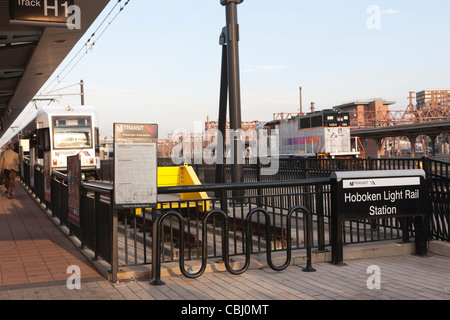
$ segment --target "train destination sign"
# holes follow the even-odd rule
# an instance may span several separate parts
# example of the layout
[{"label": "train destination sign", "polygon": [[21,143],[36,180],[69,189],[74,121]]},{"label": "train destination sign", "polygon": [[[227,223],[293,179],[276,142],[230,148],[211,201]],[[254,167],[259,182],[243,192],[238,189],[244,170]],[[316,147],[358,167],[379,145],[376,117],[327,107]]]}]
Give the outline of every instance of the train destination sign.
[{"label": "train destination sign", "polygon": [[157,203],[157,158],[158,126],[154,124],[115,123],[114,126],[114,199],[116,208],[136,208],[155,207]]},{"label": "train destination sign", "polygon": [[332,211],[331,215],[332,245],[337,253],[334,257],[338,262],[342,260],[342,226],[344,221],[389,218],[415,217],[416,245],[416,251],[423,252],[426,248],[426,240],[422,236],[426,231],[426,220],[428,213],[428,192],[426,185],[425,172],[421,170],[386,170],[378,171],[334,172],[331,177],[332,191]]},{"label": "train destination sign", "polygon": [[61,24],[66,24],[69,17],[72,13],[71,9],[74,4],[74,0],[10,0],[9,3],[11,20],[16,21],[22,21],[37,22]]}]

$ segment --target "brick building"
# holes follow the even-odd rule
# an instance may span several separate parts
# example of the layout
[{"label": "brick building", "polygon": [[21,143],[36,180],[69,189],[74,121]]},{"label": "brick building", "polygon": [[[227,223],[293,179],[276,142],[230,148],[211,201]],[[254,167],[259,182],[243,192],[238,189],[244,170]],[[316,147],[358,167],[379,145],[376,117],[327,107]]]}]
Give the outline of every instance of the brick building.
[{"label": "brick building", "polygon": [[416,106],[417,110],[423,110],[444,109],[450,109],[450,90],[424,90],[416,93]]},{"label": "brick building", "polygon": [[[158,152],[160,158],[171,158],[171,153],[173,148],[182,141],[187,144],[189,153],[188,157],[193,157],[195,152],[202,152],[206,146],[215,144],[217,139],[218,125],[218,121],[210,121],[208,117],[204,125],[204,131],[193,133],[189,132],[181,133],[175,133],[173,132],[169,133],[167,139],[160,139],[158,143]],[[242,121],[242,131],[241,138],[246,142],[256,140],[256,128],[262,121]],[[229,122],[226,122],[226,132],[225,143],[229,144],[230,139]]]},{"label": "brick building", "polygon": [[[262,121],[242,121],[241,125],[242,131],[242,139],[247,140],[257,140],[256,132],[256,128]],[[208,117],[205,123],[205,129],[206,135],[205,139],[207,143],[211,143],[215,140],[218,129],[218,121],[210,121]],[[227,120],[226,127],[226,132],[225,143],[229,143],[230,138],[229,131],[230,125]]]},{"label": "brick building", "polygon": [[386,101],[379,99],[372,99],[374,100],[360,101],[356,101],[332,107],[342,111],[346,111],[350,112],[350,123],[351,127],[359,128],[370,127],[388,126],[390,121],[389,106],[396,103],[393,101]]},{"label": "brick building", "polygon": [[[389,106],[396,103],[393,101],[385,101],[381,99],[371,99],[373,100],[361,101],[356,101],[332,107],[338,110],[350,112],[350,126],[354,128],[365,128],[385,126],[389,126],[391,122],[390,115]],[[372,156],[377,155],[377,148],[376,142],[371,139],[361,140],[366,155]],[[386,147],[381,150],[381,155],[385,155],[387,149]],[[388,143],[386,139],[384,143]]]}]

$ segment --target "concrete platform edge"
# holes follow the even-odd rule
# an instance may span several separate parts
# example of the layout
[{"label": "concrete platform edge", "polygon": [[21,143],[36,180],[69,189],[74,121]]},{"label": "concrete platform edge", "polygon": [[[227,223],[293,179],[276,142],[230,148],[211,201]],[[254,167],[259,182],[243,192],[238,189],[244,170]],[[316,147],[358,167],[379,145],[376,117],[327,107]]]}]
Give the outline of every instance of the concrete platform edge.
[{"label": "concrete platform edge", "polygon": [[[394,256],[409,255],[414,254],[414,243],[402,243],[394,240],[374,243],[355,244],[344,247],[344,262],[355,260]],[[119,281],[151,278],[151,265],[122,268],[118,276]],[[172,263],[163,263],[161,271],[161,278],[182,275],[177,261]],[[433,250],[429,250],[429,254],[437,254],[450,256],[450,244],[437,241],[431,241],[430,246]],[[260,269],[267,268],[266,254],[253,254],[251,258],[249,269]],[[204,273],[219,272],[226,272],[225,264],[217,259],[209,259]],[[305,250],[295,250],[292,254],[291,265],[305,267],[307,262]],[[331,263],[331,251],[313,252],[312,257],[312,266],[318,263]],[[275,265],[281,265],[285,262],[286,256],[283,252],[272,253],[272,260]],[[186,261],[185,265],[186,269],[195,272],[201,267],[201,261]],[[232,257],[231,263],[232,269],[239,269],[244,264],[244,257]]]}]

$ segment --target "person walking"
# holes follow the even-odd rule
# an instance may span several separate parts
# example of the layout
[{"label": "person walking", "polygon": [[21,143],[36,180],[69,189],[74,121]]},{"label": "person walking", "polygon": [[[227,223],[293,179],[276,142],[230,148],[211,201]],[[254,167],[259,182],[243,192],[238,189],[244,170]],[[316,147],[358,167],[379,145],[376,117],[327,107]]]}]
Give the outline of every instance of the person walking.
[{"label": "person walking", "polygon": [[5,185],[6,189],[5,192],[9,199],[13,199],[14,190],[15,186],[16,174],[19,170],[19,155],[14,150],[15,146],[12,142],[6,151],[3,152],[0,162],[0,172],[3,172],[5,175]]}]

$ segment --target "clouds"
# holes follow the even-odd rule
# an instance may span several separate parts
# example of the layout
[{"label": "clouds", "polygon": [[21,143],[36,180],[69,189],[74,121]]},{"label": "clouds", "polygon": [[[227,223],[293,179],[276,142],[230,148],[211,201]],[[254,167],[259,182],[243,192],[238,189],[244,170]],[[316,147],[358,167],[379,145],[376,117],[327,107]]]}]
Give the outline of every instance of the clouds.
[{"label": "clouds", "polygon": [[391,9],[384,10],[381,12],[387,14],[392,15],[398,14],[401,12],[397,10],[391,8]]},{"label": "clouds", "polygon": [[286,66],[277,66],[267,65],[265,66],[258,66],[253,68],[249,68],[242,71],[245,73],[258,72],[269,71],[273,71],[282,69],[286,69]]}]

